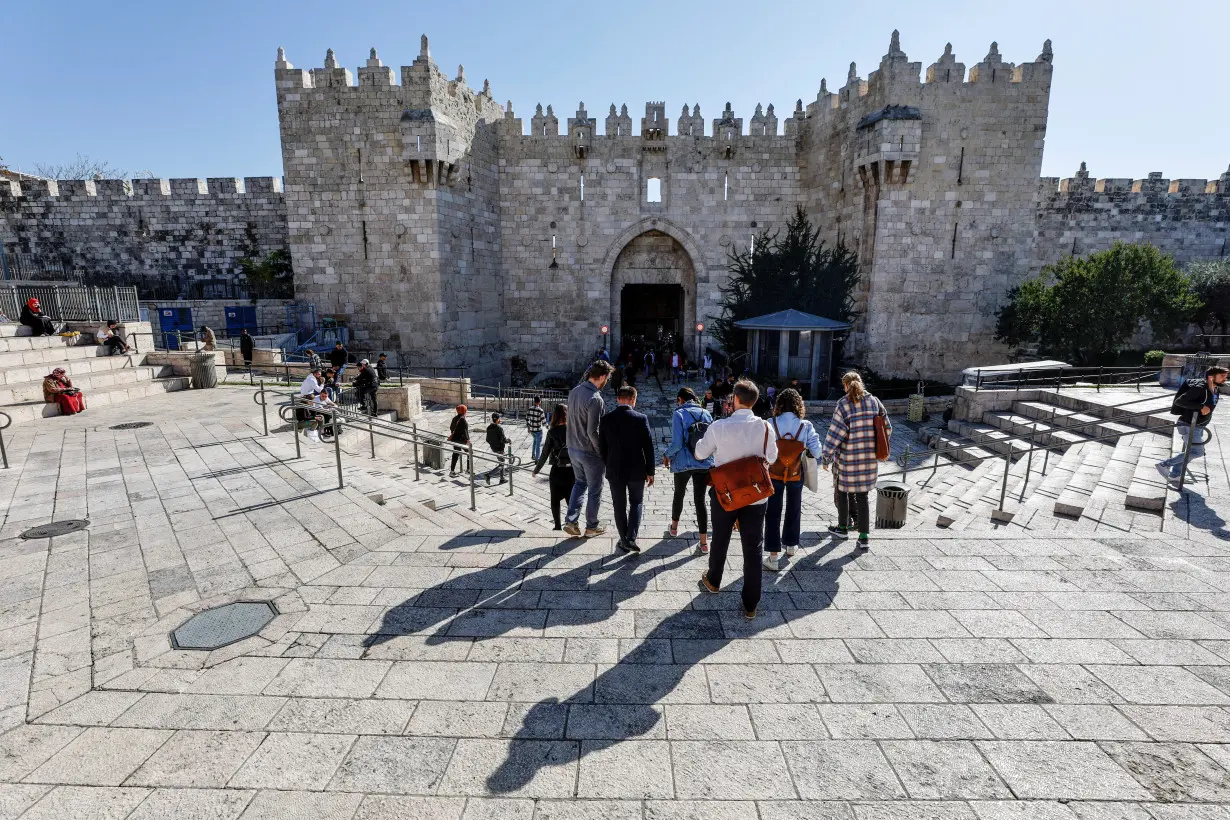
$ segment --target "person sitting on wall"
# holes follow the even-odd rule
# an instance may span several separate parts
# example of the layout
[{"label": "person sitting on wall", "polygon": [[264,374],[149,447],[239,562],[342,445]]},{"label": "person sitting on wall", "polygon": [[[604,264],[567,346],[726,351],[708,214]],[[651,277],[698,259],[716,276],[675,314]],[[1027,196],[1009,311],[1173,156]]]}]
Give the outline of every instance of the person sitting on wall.
[{"label": "person sitting on wall", "polygon": [[20,323],[31,328],[33,336],[52,335],[62,332],[64,328],[64,323],[57,323],[41,311],[41,306],[38,298],[30,298],[22,309],[20,316]]},{"label": "person sitting on wall", "polygon": [[354,385],[356,389],[356,396],[362,411],[373,417],[377,414],[377,395],[379,383],[375,368],[371,366],[368,359],[362,359],[359,363],[358,374],[354,380]]},{"label": "person sitting on wall", "polygon": [[108,348],[107,355],[123,354],[131,352],[131,347],[126,344],[124,340],[117,335],[116,330],[119,324],[114,320],[107,320],[95,333],[96,342]]},{"label": "person sitting on wall", "polygon": [[74,386],[63,368],[56,368],[44,379],[43,384],[44,402],[58,404],[61,415],[71,415],[83,411],[86,407],[84,396],[80,390]]},{"label": "person sitting on wall", "polygon": [[216,350],[216,338],[212,329],[204,325],[200,329],[200,337],[204,351],[212,351]]}]

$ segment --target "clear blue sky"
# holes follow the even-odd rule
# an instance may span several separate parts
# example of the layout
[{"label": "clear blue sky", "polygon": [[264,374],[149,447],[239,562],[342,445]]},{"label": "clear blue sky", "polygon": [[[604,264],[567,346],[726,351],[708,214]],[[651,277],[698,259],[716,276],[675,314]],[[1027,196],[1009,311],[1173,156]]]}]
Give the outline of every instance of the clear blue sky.
[{"label": "clear blue sky", "polygon": [[1139,178],[1156,169],[1168,177],[1215,178],[1230,164],[1230,113],[1224,33],[1230,29],[1230,1],[1030,0],[1023,2],[874,2],[675,0],[600,2],[340,2],[248,0],[113,2],[2,0],[5,68],[0,73],[0,156],[13,168],[70,160],[80,151],[130,171],[147,169],[162,177],[280,175],[281,161],[272,69],[278,45],[298,68],[320,67],[329,46],[347,68],[361,65],[373,45],[394,68],[413,61],[423,32],[430,36],[433,58],[450,75],[462,63],[473,88],[489,77],[497,100],[510,100],[527,121],[537,102],[552,103],[562,121],[581,99],[600,121],[611,102],[626,103],[635,119],[647,100],[665,100],[672,120],[684,102],[698,103],[707,122],[730,100],[738,116],[750,117],[757,102],[774,103],[783,120],[797,99],[814,100],[822,76],[833,90],[843,84],[852,59],[863,77],[878,64],[896,27],[909,58],[929,66],[951,40],[957,58],[972,67],[995,39],[1006,62],[1033,61],[1046,38],[1054,40],[1055,68],[1043,174],[1068,177],[1086,159],[1094,176]]}]

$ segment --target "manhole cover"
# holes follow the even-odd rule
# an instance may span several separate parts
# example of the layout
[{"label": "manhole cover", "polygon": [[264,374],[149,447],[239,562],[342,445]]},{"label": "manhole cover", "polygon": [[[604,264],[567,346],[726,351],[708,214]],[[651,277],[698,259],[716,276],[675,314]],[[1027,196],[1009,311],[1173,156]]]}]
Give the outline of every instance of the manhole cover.
[{"label": "manhole cover", "polygon": [[123,430],[138,429],[151,426],[154,424],[148,421],[137,421],[135,422],[131,422],[123,423],[111,426],[109,429],[114,430]]},{"label": "manhole cover", "polygon": [[21,533],[21,537],[25,539],[40,539],[63,535],[85,529],[89,526],[89,520],[62,520],[31,528]]},{"label": "manhole cover", "polygon": [[256,634],[268,624],[278,613],[273,604],[266,602],[236,602],[200,612],[190,618],[170,635],[172,644],[177,649],[211,650],[223,647]]}]

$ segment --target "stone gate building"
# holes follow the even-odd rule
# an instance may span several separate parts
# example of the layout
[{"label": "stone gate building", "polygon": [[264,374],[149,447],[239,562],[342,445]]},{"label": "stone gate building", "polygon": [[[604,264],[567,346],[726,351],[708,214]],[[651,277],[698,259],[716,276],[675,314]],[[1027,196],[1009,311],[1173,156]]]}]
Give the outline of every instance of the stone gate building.
[{"label": "stone gate building", "polygon": [[635,123],[626,106],[610,105],[601,127],[583,104],[562,122],[549,104],[525,120],[494,100],[487,81],[473,91],[461,68],[450,78],[433,62],[425,36],[417,60],[396,72],[373,52],[356,76],[329,52],[323,68],[296,69],[279,50],[275,71],[285,174],[280,192],[276,180],[151,180],[128,188],[113,182],[0,184],[0,241],[15,250],[46,250],[81,261],[85,269],[150,266],[149,230],[174,235],[174,250],[202,271],[234,264],[238,243],[258,252],[285,244],[293,254],[296,297],[347,320],[363,346],[402,351],[415,366],[467,366],[475,377],[498,378],[518,356],[535,372],[577,368],[600,343],[599,328],[609,324],[613,348],[627,334],[663,327],[683,333],[689,354],[696,349],[694,323],[715,318],[730,249],[746,247],[757,230],[782,228],[800,204],[828,241],[843,241],[858,252],[862,269],[860,318],[845,351],[881,374],[951,377],[968,365],[1002,362],[1005,351],[993,343],[994,312],[1011,286],[1064,253],[1088,253],[1119,239],[1153,242],[1183,261],[1224,255],[1230,197],[1230,176],[1206,180],[1091,180],[1084,167],[1072,181],[1040,178],[1052,76],[1050,41],[1032,63],[1004,63],[994,42],[984,59],[968,68],[947,48],[929,68],[908,59],[894,31],[887,53],[864,80],[852,63],[844,85],[831,92],[822,79],[818,95],[780,120],[772,104],[745,120],[728,106],[707,123],[696,105],[671,118],[665,102],[649,102]]}]

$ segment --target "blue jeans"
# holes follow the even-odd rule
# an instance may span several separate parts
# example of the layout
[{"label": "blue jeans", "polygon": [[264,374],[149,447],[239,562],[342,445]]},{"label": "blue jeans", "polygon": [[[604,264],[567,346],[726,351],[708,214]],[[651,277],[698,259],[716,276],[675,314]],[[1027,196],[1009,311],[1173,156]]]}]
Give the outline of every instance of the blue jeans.
[{"label": "blue jeans", "polygon": [[542,443],[543,439],[543,431],[539,430],[537,431],[531,431],[532,447],[532,458],[536,463],[541,454]]},{"label": "blue jeans", "polygon": [[[1208,439],[1211,433],[1198,425],[1196,430],[1192,434],[1192,442],[1189,462],[1204,455],[1204,444]],[[1171,468],[1170,474],[1172,478],[1178,478],[1184,461],[1184,451],[1177,455],[1162,461],[1161,465]],[[1189,425],[1180,423],[1175,426],[1185,447],[1190,429]]]},{"label": "blue jeans", "polygon": [[602,497],[603,481],[605,473],[605,465],[600,456],[577,449],[567,448],[574,468],[575,478],[565,519],[565,523],[574,524],[579,523],[581,500],[588,490],[586,509],[586,527],[592,529],[598,525],[598,515]]},{"label": "blue jeans", "polygon": [[[766,552],[780,552],[783,544],[798,547],[800,539],[801,517],[802,481],[784,482],[773,479],[774,494],[768,498],[766,506],[766,524],[764,546]],[[783,522],[783,503],[785,508],[785,514]]]}]

